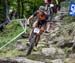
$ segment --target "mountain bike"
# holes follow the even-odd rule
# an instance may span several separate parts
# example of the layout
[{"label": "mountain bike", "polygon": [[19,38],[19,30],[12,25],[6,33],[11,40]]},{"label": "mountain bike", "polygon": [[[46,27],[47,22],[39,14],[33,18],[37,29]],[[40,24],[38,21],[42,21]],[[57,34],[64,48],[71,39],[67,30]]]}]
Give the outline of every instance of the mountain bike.
[{"label": "mountain bike", "polygon": [[47,10],[48,19],[47,28],[46,32],[47,32],[51,29],[49,28],[52,28],[53,23],[52,25],[53,21],[52,23],[53,16],[54,10],[53,12],[54,4],[47,4],[45,8],[46,12]]},{"label": "mountain bike", "polygon": [[40,31],[40,27],[34,27],[32,30],[31,34],[29,38],[29,43],[30,41],[29,46],[29,47],[27,51],[27,55],[26,53],[27,56],[30,55],[33,49],[33,48],[37,43],[37,38],[39,37],[38,34],[39,34],[41,30]]}]

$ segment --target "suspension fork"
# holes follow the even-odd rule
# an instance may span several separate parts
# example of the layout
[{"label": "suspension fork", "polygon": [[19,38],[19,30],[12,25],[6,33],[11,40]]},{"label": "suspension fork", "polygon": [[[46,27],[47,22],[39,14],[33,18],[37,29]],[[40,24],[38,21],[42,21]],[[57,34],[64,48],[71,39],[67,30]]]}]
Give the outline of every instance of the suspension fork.
[{"label": "suspension fork", "polygon": [[37,35],[36,40],[35,46],[37,46],[38,43],[40,39],[40,35]]},{"label": "suspension fork", "polygon": [[33,33],[34,27],[30,32],[29,39],[29,41],[30,43],[32,38],[33,34],[32,36]]},{"label": "suspension fork", "polygon": [[39,44],[40,37],[43,32],[41,29],[39,35],[38,33],[36,38],[36,42],[35,46],[37,46],[38,42]]}]

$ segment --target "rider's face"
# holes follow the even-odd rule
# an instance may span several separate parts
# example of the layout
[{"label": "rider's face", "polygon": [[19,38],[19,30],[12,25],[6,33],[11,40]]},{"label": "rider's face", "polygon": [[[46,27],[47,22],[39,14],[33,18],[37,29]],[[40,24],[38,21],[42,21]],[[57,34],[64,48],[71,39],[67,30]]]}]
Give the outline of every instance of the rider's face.
[{"label": "rider's face", "polygon": [[37,17],[41,20],[45,20],[46,18],[45,14],[44,16],[41,12],[37,14]]}]

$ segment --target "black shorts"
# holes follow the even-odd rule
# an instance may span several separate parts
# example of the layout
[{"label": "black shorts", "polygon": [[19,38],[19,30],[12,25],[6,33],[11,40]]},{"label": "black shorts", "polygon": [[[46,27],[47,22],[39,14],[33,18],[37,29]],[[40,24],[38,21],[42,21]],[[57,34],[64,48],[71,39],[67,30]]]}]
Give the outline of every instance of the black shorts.
[{"label": "black shorts", "polygon": [[47,22],[48,21],[40,21],[42,20],[38,21],[38,25],[45,26],[46,26]]}]

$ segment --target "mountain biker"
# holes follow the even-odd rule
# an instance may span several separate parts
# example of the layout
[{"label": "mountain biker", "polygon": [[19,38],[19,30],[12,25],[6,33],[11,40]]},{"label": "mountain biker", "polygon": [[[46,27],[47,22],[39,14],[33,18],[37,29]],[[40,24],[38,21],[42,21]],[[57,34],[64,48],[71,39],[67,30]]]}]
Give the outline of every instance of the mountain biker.
[{"label": "mountain biker", "polygon": [[44,9],[48,10],[49,3],[50,4],[52,4],[52,0],[44,0],[45,4],[46,4],[46,8]]},{"label": "mountain biker", "polygon": [[49,8],[47,7],[51,5],[49,4],[54,4],[54,1],[56,2],[56,7],[59,8],[59,0],[45,0],[44,1],[46,5],[46,10]]},{"label": "mountain biker", "polygon": [[[47,19],[48,17],[45,11],[45,10],[44,6],[40,6],[39,10],[38,10],[32,15],[28,18],[28,23],[32,18],[36,17],[36,19],[33,24],[33,27],[38,27],[38,25],[41,25],[40,32],[38,35],[37,44],[35,45],[36,47],[40,39],[40,35],[46,30]],[[31,30],[30,37],[32,32]],[[29,42],[30,42],[30,41],[29,40]]]},{"label": "mountain biker", "polygon": [[[52,17],[53,19],[53,14],[57,12],[57,9],[55,9],[55,7],[58,8],[56,7],[58,6],[54,6],[54,4],[53,0],[44,0],[45,4],[46,4],[46,8],[45,8],[47,11],[48,15],[48,19],[49,19],[47,23],[47,28],[45,32],[48,33],[51,25]],[[54,0],[56,1],[56,5],[58,5],[58,0]],[[49,11],[48,9],[49,6]]]}]

